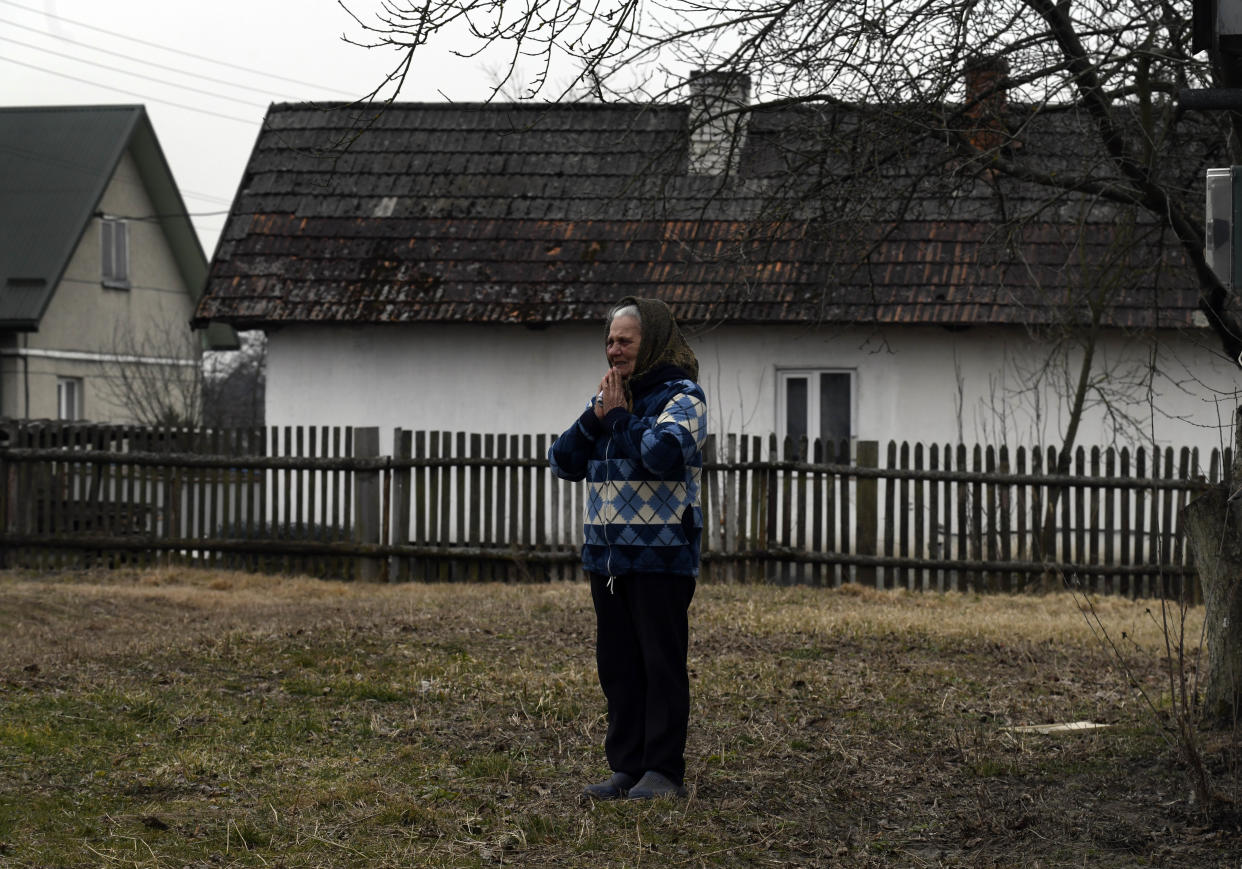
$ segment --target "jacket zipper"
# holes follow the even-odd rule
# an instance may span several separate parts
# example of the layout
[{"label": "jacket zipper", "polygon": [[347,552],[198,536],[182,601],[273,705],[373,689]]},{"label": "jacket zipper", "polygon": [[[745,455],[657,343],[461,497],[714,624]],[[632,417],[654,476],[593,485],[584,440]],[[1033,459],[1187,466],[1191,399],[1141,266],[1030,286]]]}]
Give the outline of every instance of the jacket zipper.
[{"label": "jacket zipper", "polygon": [[[609,577],[607,584],[610,594],[615,594],[614,586],[615,578],[612,569],[612,545],[608,537],[608,530],[609,524],[606,520],[603,527],[603,533],[607,549],[606,565],[608,569]],[[605,452],[605,493],[607,494],[613,483],[610,477],[609,463],[611,459],[611,434],[609,434]],[[607,501],[611,503],[611,495]]]}]

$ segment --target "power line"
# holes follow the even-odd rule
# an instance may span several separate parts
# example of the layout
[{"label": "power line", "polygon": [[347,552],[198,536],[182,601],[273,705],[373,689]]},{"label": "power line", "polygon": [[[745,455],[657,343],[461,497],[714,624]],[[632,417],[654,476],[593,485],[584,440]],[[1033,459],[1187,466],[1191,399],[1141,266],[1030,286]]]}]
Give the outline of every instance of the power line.
[{"label": "power line", "polygon": [[[57,57],[82,63],[112,72],[137,78],[158,84],[168,84],[167,82],[139,73],[131,72],[111,66],[50,49],[44,48],[4,36],[0,36],[0,41],[7,42]],[[180,84],[173,87],[218,99],[225,100],[251,107],[265,109],[266,105],[252,102],[237,97],[233,97],[194,87],[190,85]]]},{"label": "power line", "polygon": [[199,60],[282,81],[354,98],[356,95],[339,89],[307,83],[291,78],[174,48],[89,24],[9,0],[0,0],[1,3],[33,13],[58,20],[115,37],[162,50],[179,54]]},{"label": "power line", "polygon": [[16,60],[6,56],[0,55],[0,60],[30,69],[100,88],[120,93],[147,101],[171,106],[249,125],[261,124],[261,119],[249,119],[217,112],[135,92],[119,88]]},{"label": "power line", "polygon": [[[4,24],[43,36],[50,36],[65,43],[123,59],[131,63],[139,63],[159,69],[233,88],[267,94],[252,86],[197,73],[192,73],[176,67],[160,63],[73,39],[57,34],[50,34],[40,29],[7,19],[0,18],[0,24]],[[40,50],[51,50],[28,45],[9,38],[11,42]],[[284,99],[293,101],[294,98],[286,94],[279,94]]]},{"label": "power line", "polygon": [[[131,285],[129,290],[151,291],[175,295],[184,295],[186,291],[182,290],[164,287],[151,286]],[[61,283],[73,284],[85,286],[99,286],[99,280],[88,280],[79,278],[67,277],[63,277]]]},{"label": "power line", "polygon": [[[229,214],[230,210],[217,210],[219,211],[196,212],[170,212],[148,215],[127,215],[107,213],[106,217],[122,220],[138,222],[156,222],[170,218],[219,216]],[[104,217],[104,212],[96,212],[95,217]]]},{"label": "power line", "polygon": [[35,151],[13,145],[0,145],[0,153],[11,154],[26,160],[33,160],[88,174],[94,177],[98,177],[98,173],[94,172],[91,167],[83,163],[50,156],[43,151]]},{"label": "power line", "polygon": [[208,194],[182,189],[181,192],[183,196],[199,200],[208,201],[229,205],[232,200],[227,198],[212,194]]},{"label": "power line", "polygon": [[[38,152],[10,145],[0,144],[0,153],[7,153],[28,160],[34,160],[62,167],[71,170],[88,172],[97,178],[99,173],[94,172],[85,164],[64,159],[51,157],[42,151]],[[212,194],[203,193],[182,188],[180,192],[184,197],[228,205],[231,204],[231,199]],[[208,216],[218,214],[227,214],[229,211],[216,211],[213,212],[190,213],[190,216]],[[11,185],[5,184],[4,188],[10,192],[14,190]]]}]

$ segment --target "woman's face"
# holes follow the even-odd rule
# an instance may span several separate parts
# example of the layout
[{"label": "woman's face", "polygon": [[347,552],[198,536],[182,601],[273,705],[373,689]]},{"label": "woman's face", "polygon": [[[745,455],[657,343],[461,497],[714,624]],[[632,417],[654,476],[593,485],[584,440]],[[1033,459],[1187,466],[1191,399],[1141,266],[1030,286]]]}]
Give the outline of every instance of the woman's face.
[{"label": "woman's face", "polygon": [[639,321],[633,317],[616,317],[611,322],[606,344],[606,354],[611,367],[617,370],[622,377],[628,377],[633,374],[641,337]]}]

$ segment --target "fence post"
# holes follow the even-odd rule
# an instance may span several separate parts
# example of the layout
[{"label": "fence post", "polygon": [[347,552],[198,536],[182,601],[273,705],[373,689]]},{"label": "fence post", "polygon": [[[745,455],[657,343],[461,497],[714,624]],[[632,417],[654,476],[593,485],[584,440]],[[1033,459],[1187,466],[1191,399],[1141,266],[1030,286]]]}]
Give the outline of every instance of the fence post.
[{"label": "fence post", "polygon": [[[378,544],[381,539],[380,501],[381,497],[380,474],[378,470],[360,470],[354,472],[355,516],[353,539],[357,542]],[[379,457],[379,427],[354,428],[353,456],[357,458]],[[366,581],[375,581],[380,577],[381,559],[362,557],[357,560],[357,578]]]},{"label": "fence post", "polygon": [[[720,472],[701,469],[700,506],[703,526],[700,541],[701,555],[711,553],[717,550],[714,524],[719,518],[719,508],[716,502],[718,487],[712,475]],[[701,451],[701,455],[704,465],[713,464],[716,460],[716,436],[710,433],[705,439]],[[701,568],[701,575],[705,578],[714,578],[715,571],[710,559],[704,559]]]},{"label": "fence post", "polygon": [[[721,517],[722,529],[720,550],[726,557],[723,562],[725,566],[725,578],[731,582],[737,581],[739,576],[739,562],[733,557],[738,551],[738,537],[743,528],[738,513],[744,506],[738,497],[738,488],[744,478],[744,473],[731,467],[720,473],[718,488],[721,494]],[[738,436],[734,434],[728,434],[725,445],[725,461],[731,465],[736,461]]]},{"label": "fence post", "polygon": [[[15,424],[6,422],[0,426],[0,488],[0,536],[15,529],[10,527],[11,505],[16,505],[17,501],[16,483],[17,479],[16,474],[17,466],[5,462],[3,450],[11,446],[17,446],[17,434]],[[9,568],[9,546],[0,546],[0,568]]]},{"label": "fence post", "polygon": [[[404,466],[394,470],[392,490],[394,525],[392,536],[393,544],[404,545],[410,544],[411,506],[411,467]],[[400,428],[394,429],[393,455],[398,458],[408,459],[412,456],[413,440],[413,432]],[[396,570],[389,573],[398,581],[405,582],[411,579],[410,559],[399,555],[396,559]]]},{"label": "fence post", "polygon": [[[876,555],[878,538],[878,478],[858,478],[856,484],[856,495],[855,526],[856,537],[855,552],[860,555]],[[879,468],[879,450],[877,441],[858,441],[856,465],[861,468]],[[878,572],[874,566],[860,565],[856,573],[856,580],[862,584],[875,587]]]}]

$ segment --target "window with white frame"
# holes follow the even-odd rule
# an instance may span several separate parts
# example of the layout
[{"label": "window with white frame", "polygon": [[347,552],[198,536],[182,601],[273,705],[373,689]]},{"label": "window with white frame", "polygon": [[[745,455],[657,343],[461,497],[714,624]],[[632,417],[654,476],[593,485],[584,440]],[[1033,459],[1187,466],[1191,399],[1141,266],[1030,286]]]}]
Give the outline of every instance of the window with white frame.
[{"label": "window with white frame", "polygon": [[128,223],[123,220],[105,217],[101,221],[101,246],[102,284],[107,287],[128,289],[130,285],[129,264],[129,240]]},{"label": "window with white frame", "polygon": [[59,377],[57,383],[58,419],[69,421],[82,419],[82,382],[81,378]]},{"label": "window with white frame", "polygon": [[789,369],[778,371],[778,437],[791,437],[796,441],[805,435],[812,445],[817,438],[835,445],[851,439],[854,434],[854,372],[849,370],[815,369]]}]

